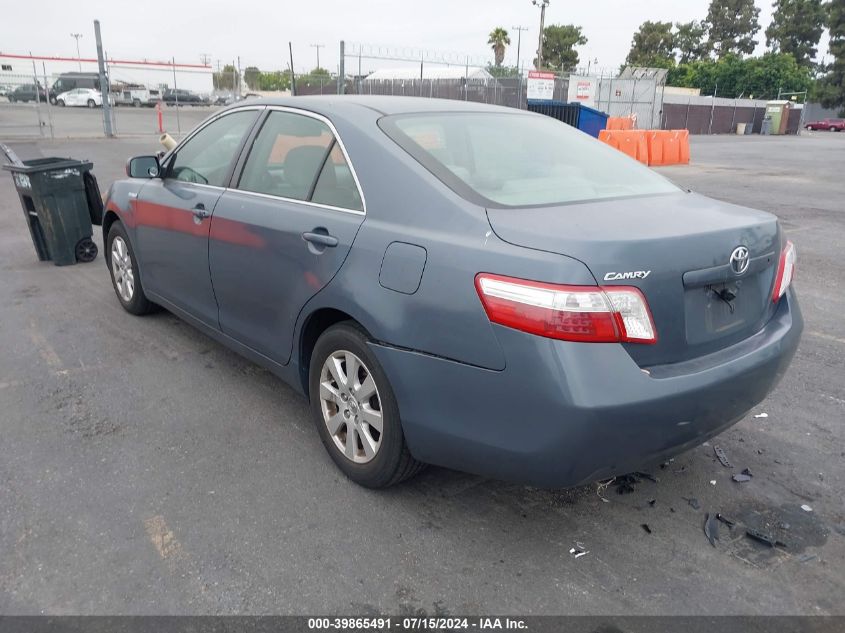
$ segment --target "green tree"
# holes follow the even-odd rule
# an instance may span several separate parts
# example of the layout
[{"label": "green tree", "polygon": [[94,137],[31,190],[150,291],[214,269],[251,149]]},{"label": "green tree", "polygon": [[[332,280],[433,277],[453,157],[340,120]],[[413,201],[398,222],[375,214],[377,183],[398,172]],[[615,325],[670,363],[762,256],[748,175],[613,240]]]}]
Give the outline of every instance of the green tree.
[{"label": "green tree", "polygon": [[811,85],[813,80],[809,69],[798,64],[792,54],[776,53],[768,53],[760,57],[744,58],[729,52],[722,59],[714,60],[709,59],[691,62],[670,70],[667,80],[668,85],[696,88],[701,89],[702,94],[729,97],[755,97],[763,99],[774,99],[780,91],[806,91]]},{"label": "green tree", "polygon": [[315,77],[321,77],[319,76],[329,77],[331,76],[330,72],[326,69],[321,67],[316,67],[310,71],[309,70],[308,76]]},{"label": "green tree", "polygon": [[261,71],[256,66],[250,66],[245,68],[243,73],[244,81],[248,89],[253,90],[259,89]]},{"label": "green tree", "polygon": [[765,32],[767,44],[773,52],[791,53],[799,64],[807,66],[812,65],[823,30],[827,15],[825,8],[821,0],[775,0],[773,17],[771,23]]},{"label": "green tree", "polygon": [[221,71],[213,73],[213,86],[215,90],[234,90],[238,82],[238,73],[233,65],[224,65]]},{"label": "green tree", "polygon": [[646,21],[640,25],[639,30],[634,34],[631,47],[626,60],[627,64],[635,66],[666,68],[674,66],[674,59],[673,50],[675,45],[671,22],[658,22]]},{"label": "green tree", "polygon": [[829,49],[834,58],[832,63],[825,68],[825,74],[820,78],[814,91],[815,96],[819,99],[823,106],[830,108],[841,108],[845,113],[845,0],[831,0],[827,3],[828,15],[827,22],[830,36]]},{"label": "green tree", "polygon": [[676,32],[674,37],[675,47],[678,54],[678,63],[682,64],[707,58],[710,51],[706,37],[707,35],[707,27],[705,22],[693,20],[689,22],[675,24]]},{"label": "green tree", "polygon": [[711,0],[706,23],[709,35],[708,40],[708,45],[716,54],[720,58],[729,53],[742,54],[752,54],[757,43],[753,36],[761,29],[758,20],[760,10],[755,5],[753,0]]},{"label": "green tree", "polygon": [[498,66],[491,64],[486,67],[486,69],[494,78],[500,78],[519,77],[519,72],[517,66],[506,66],[502,65]]},{"label": "green tree", "polygon": [[289,70],[282,71],[262,72],[259,78],[259,84],[258,89],[264,91],[282,91],[289,90],[291,86],[291,76]]},{"label": "green tree", "polygon": [[510,45],[511,43],[507,30],[501,27],[496,27],[489,35],[488,43],[491,47],[494,53],[494,62],[497,67],[501,66],[504,60],[506,46]]},{"label": "green tree", "polygon": [[[589,41],[582,33],[581,26],[569,25],[551,25],[544,28],[542,50],[544,67],[553,70],[572,70],[578,65],[579,57],[575,47],[584,45]],[[535,58],[534,62],[535,68],[538,62]]]}]

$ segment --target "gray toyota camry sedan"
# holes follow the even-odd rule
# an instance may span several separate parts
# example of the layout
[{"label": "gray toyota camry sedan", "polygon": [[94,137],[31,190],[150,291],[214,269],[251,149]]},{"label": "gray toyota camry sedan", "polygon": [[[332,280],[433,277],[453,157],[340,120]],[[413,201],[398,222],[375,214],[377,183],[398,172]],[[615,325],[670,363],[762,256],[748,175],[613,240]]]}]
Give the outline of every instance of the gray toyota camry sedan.
[{"label": "gray toyota camry sedan", "polygon": [[737,422],[775,387],[796,350],[803,325],[792,282],[796,254],[774,215],[686,192],[623,154],[554,119],[513,109],[437,99],[335,96],[268,100],[232,106],[213,115],[164,156],[138,156],[127,162],[127,178],[111,185],[103,227],[107,260],[118,301],[135,316],[162,306],[280,377],[308,397],[315,426],[331,458],[350,479],[367,487],[383,487],[402,481],[429,463],[492,477],[551,487],[574,485],[634,470],[694,447]]}]

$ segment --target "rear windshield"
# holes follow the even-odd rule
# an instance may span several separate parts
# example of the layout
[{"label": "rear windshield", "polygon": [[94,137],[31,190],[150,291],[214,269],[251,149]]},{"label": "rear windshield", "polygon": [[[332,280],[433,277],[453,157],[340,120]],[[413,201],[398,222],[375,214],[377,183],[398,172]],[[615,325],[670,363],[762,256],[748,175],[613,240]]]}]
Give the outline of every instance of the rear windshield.
[{"label": "rear windshield", "polygon": [[541,206],[613,198],[673,193],[680,190],[655,172],[573,127],[546,116],[521,113],[451,113],[447,112],[388,116],[381,119],[379,124],[388,135],[456,193],[483,206],[500,207]]}]

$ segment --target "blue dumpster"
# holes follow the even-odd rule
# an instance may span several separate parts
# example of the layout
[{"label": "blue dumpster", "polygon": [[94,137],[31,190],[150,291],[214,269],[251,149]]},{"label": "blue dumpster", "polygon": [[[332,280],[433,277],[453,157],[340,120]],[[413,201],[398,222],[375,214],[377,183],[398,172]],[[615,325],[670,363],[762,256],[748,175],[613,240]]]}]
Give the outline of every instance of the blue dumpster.
[{"label": "blue dumpster", "polygon": [[608,114],[580,104],[580,112],[577,125],[578,129],[596,138],[599,136],[599,132],[607,127]]},{"label": "blue dumpster", "polygon": [[559,101],[540,101],[528,100],[528,110],[553,117],[590,135],[597,138],[600,130],[605,129],[607,123],[608,115],[604,113],[576,102],[567,104]]}]

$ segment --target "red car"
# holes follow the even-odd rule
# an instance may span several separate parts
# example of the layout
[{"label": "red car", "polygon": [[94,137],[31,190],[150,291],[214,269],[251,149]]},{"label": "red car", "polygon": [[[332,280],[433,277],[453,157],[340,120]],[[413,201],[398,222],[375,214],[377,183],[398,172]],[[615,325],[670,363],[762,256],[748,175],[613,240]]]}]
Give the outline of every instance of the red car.
[{"label": "red car", "polygon": [[805,129],[810,130],[845,131],[845,119],[834,119],[829,118],[821,120],[809,122],[805,124]]}]

